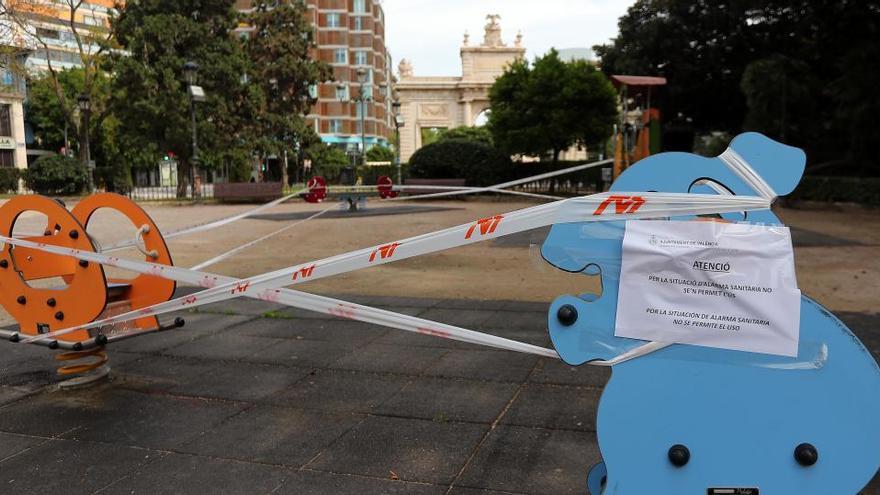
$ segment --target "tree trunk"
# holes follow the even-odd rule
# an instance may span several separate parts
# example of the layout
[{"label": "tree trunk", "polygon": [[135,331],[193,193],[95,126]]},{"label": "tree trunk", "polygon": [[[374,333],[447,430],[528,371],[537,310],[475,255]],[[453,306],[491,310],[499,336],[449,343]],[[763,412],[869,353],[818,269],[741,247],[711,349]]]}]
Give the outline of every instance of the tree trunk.
[{"label": "tree trunk", "polygon": [[187,193],[189,186],[189,162],[180,161],[178,164],[177,173],[178,182],[176,192],[177,199],[184,199],[187,197]]}]

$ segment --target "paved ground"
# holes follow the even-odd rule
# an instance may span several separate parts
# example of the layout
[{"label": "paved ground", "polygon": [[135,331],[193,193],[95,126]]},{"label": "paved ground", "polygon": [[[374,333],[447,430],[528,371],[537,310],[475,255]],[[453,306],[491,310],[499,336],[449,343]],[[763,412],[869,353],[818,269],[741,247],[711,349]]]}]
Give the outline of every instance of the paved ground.
[{"label": "paved ground", "polygon": [[[585,469],[598,460],[594,423],[597,401],[609,371],[590,367],[571,368],[545,359],[471,346],[249,301],[238,300],[186,315],[186,328],[118,343],[111,348],[112,381],[87,391],[65,392],[54,390],[51,358],[44,348],[8,345],[0,355],[0,489],[3,494],[134,493],[426,493],[583,493]],[[537,303],[373,297],[356,301],[546,345],[545,304]],[[880,354],[879,318],[858,314],[843,314],[876,355]]]}]

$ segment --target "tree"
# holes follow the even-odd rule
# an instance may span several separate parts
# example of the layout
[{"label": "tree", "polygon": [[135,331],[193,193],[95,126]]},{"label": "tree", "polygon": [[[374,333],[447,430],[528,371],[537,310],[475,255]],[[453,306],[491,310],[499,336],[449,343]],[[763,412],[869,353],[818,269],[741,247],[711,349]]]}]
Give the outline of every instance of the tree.
[{"label": "tree", "polygon": [[868,60],[880,37],[880,2],[873,0],[861,2],[837,2],[829,0],[748,0],[744,1],[638,0],[619,21],[619,35],[608,44],[595,47],[605,74],[632,74],[665,76],[667,80],[662,114],[673,117],[682,114],[700,132],[721,131],[737,134],[743,127],[761,129],[773,137],[806,149],[811,163],[847,160],[870,164],[875,173],[880,173],[880,160],[870,144],[866,147],[856,144],[875,142],[879,132],[874,117],[880,109],[876,94],[876,71]]},{"label": "tree", "polygon": [[616,116],[616,96],[613,88],[604,75],[585,62],[565,63],[554,49],[547,54],[536,58],[531,66],[524,60],[515,61],[495,82],[489,92],[491,107],[488,126],[496,146],[510,154],[541,155],[549,152],[554,162],[558,161],[559,154],[577,142],[591,147],[609,136]]},{"label": "tree", "polygon": [[[58,101],[60,112],[70,127],[79,138],[79,159],[84,163],[90,155],[89,144],[86,134],[93,124],[93,114],[98,128],[106,117],[109,107],[99,100],[101,93],[96,89],[104,84],[104,65],[108,51],[116,47],[113,32],[108,26],[83,24],[79,21],[82,17],[83,0],[61,0],[53,3],[37,0],[8,0],[2,8],[14,31],[15,43],[31,49],[39,50],[47,61],[48,76]],[[44,37],[34,20],[43,16],[48,16],[62,20],[72,36],[76,48],[77,64],[81,69],[82,77],[77,93],[70,93],[62,81],[61,71],[53,54],[57,52]],[[84,97],[91,101],[91,109],[82,112],[78,112],[78,100]],[[63,9],[63,16],[58,15],[57,8]]]},{"label": "tree", "polygon": [[484,126],[459,126],[441,131],[438,137],[438,140],[452,140],[450,139],[464,140],[480,142],[492,146],[493,144],[492,135],[488,128]]},{"label": "tree", "polygon": [[385,146],[377,145],[368,149],[366,155],[367,162],[393,162],[395,158],[395,155],[393,150]]},{"label": "tree", "polygon": [[207,100],[196,105],[201,165],[217,168],[224,160],[242,160],[252,149],[249,135],[244,130],[244,122],[256,115],[262,92],[244,76],[248,71],[248,61],[242,44],[234,33],[238,19],[231,0],[185,0],[170,2],[159,0],[143,0],[126,4],[113,27],[116,38],[125,52],[114,55],[112,63],[114,72],[112,109],[119,120],[120,141],[140,149],[140,166],[156,164],[163,153],[172,152],[179,157],[178,176],[178,196],[186,195],[193,155],[191,140],[190,105],[183,68],[187,60],[199,64],[198,84],[204,88]]},{"label": "tree", "polygon": [[75,194],[81,192],[87,185],[89,176],[86,167],[75,159],[62,155],[49,155],[38,158],[24,173],[25,181],[28,187],[41,194]]},{"label": "tree", "polygon": [[293,151],[296,145],[307,147],[318,139],[312,127],[306,124],[304,117],[316,101],[310,94],[309,86],[332,79],[332,69],[327,63],[310,58],[309,51],[315,47],[314,32],[306,16],[306,5],[301,2],[284,2],[269,10],[264,3],[243,19],[253,28],[245,46],[250,63],[248,73],[258,95],[251,122],[254,150],[262,157],[272,154],[279,156],[286,151]]},{"label": "tree", "polygon": [[312,169],[315,175],[321,175],[328,181],[336,181],[339,177],[341,172],[345,167],[350,165],[350,161],[348,155],[339,147],[324,143],[319,141],[311,145],[306,151],[306,156],[312,161]]}]

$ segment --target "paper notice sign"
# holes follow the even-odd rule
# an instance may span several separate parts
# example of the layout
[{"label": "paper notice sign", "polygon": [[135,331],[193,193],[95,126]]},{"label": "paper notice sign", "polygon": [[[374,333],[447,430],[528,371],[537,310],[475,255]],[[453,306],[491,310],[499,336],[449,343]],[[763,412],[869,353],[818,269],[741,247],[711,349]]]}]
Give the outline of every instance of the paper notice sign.
[{"label": "paper notice sign", "polygon": [[787,227],[696,221],[627,221],[624,236],[615,335],[638,339],[689,344],[794,357],[798,351],[800,292],[797,287],[790,233]]}]

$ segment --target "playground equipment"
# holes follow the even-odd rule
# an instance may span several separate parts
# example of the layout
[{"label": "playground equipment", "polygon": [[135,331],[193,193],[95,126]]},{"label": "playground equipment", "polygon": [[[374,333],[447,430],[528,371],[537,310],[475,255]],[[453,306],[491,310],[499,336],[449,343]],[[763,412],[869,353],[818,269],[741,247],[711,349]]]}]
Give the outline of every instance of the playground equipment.
[{"label": "playground equipment", "polygon": [[376,185],[372,186],[327,186],[326,182],[322,176],[314,176],[305,184],[308,190],[300,194],[301,198],[310,203],[319,203],[330,197],[337,198],[343,206],[347,205],[348,211],[355,211],[364,205],[367,197],[371,196],[383,199],[395,198],[399,195],[400,189],[395,187],[393,180],[387,176],[378,176]]},{"label": "playground equipment", "polygon": [[613,175],[615,179],[630,165],[660,151],[661,147],[660,110],[652,106],[652,89],[666,85],[666,79],[662,77],[626,75],[611,75],[611,81],[619,91],[620,107],[620,122],[615,126],[614,141],[614,158]]},{"label": "playground equipment", "polygon": [[[244,296],[408,331],[563,360],[572,365],[612,366],[612,374],[600,401],[597,423],[602,462],[591,469],[586,481],[590,494],[694,493],[723,494],[797,493],[802,494],[857,493],[880,467],[880,368],[852,332],[820,305],[804,296],[799,302],[798,352],[793,356],[769,354],[615,336],[616,315],[627,308],[618,306],[624,221],[647,219],[689,220],[708,215],[731,222],[782,225],[769,209],[774,199],[793,190],[804,170],[804,153],[751,132],[738,137],[723,155],[711,159],[683,153],[656,154],[623,172],[608,193],[557,201],[480,219],[462,225],[299,264],[242,279],[173,266],[154,224],[118,201],[86,201],[87,208],[70,212],[46,198],[27,198],[0,207],[0,242],[5,243],[0,287],[4,295],[0,301],[23,327],[9,337],[11,341],[80,350],[159,329],[158,315]],[[602,277],[602,294],[562,295],[549,306],[548,327],[555,350],[425,319],[290,289],[285,287],[549,225],[553,226],[540,251],[549,264],[568,272]],[[98,296],[111,292],[98,265],[115,266],[164,283],[182,282],[202,287],[202,291],[173,299],[163,290],[149,302],[130,289],[126,303],[132,310],[115,315],[90,305],[40,327],[51,313],[10,296],[16,289],[25,290],[13,277],[29,280],[55,274]],[[98,205],[118,208],[134,222],[145,260],[133,260],[102,254],[84,234],[89,215]],[[52,225],[43,236],[12,237],[12,224],[24,209],[44,212]],[[26,293],[46,306],[48,293]],[[21,267],[33,257],[38,268]]]}]

